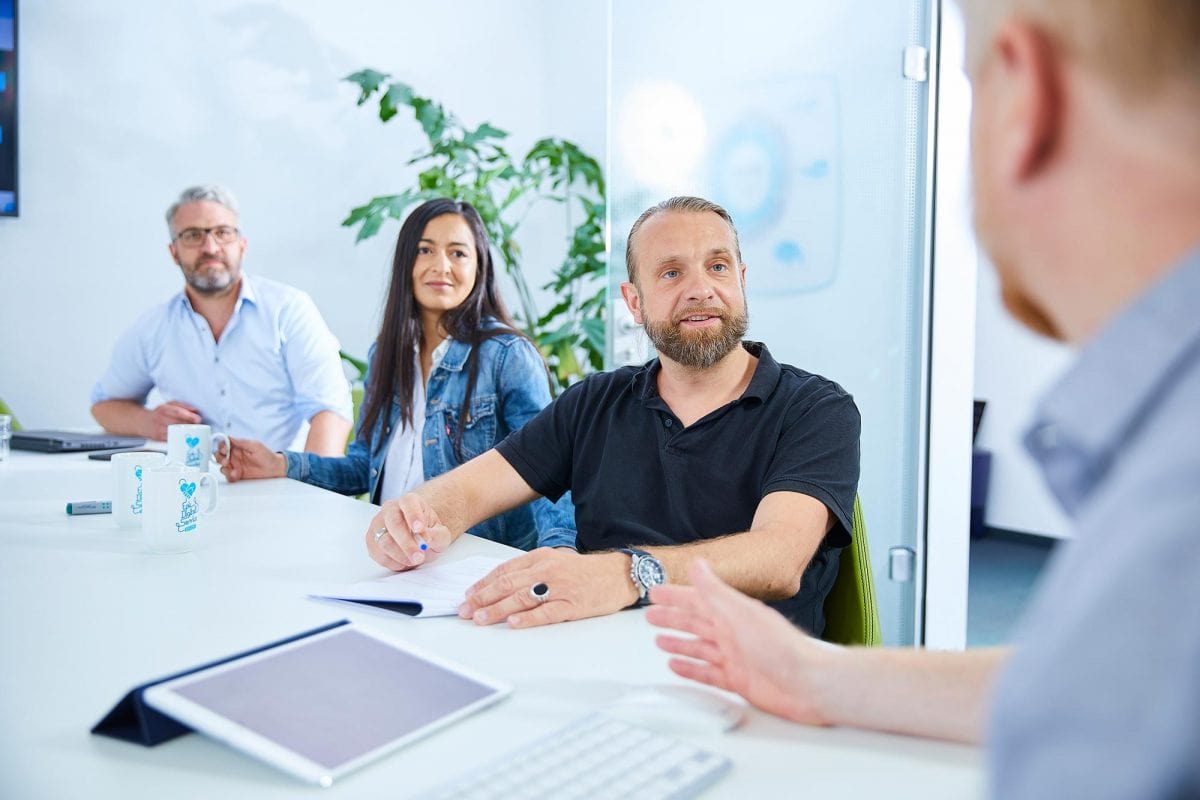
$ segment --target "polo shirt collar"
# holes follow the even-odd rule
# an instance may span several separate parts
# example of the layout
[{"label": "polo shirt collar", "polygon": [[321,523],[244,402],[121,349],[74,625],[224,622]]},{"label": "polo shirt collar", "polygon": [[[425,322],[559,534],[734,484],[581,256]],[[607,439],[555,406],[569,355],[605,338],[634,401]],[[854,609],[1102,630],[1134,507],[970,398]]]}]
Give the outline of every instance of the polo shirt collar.
[{"label": "polo shirt collar", "polygon": [[[749,384],[740,399],[756,398],[761,402],[765,402],[778,385],[781,375],[781,367],[770,354],[764,343],[746,340],[741,343],[743,348],[758,360],[754,373]],[[661,361],[657,357],[648,362],[642,369],[635,372],[631,379],[630,388],[647,406],[666,408],[657,391],[657,375],[661,368]]]},{"label": "polo shirt collar", "polygon": [[1196,248],[1175,268],[1119,314],[1086,345],[1075,362],[1042,401],[1024,441],[1027,450],[1039,462],[1046,480],[1070,514],[1105,474],[1107,466],[1176,369],[1177,364],[1200,345],[1200,316],[1195,313],[1196,298],[1200,296],[1200,247]]}]

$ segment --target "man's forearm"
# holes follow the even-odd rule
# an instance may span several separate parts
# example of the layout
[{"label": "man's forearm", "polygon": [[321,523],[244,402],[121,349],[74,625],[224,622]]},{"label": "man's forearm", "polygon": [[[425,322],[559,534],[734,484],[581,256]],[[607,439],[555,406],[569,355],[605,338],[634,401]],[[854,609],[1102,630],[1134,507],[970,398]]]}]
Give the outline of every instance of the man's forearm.
[{"label": "man's forearm", "polygon": [[130,400],[108,400],[95,403],[91,409],[93,416],[105,430],[119,435],[138,436],[153,438],[152,412],[136,401]]},{"label": "man's forearm", "polygon": [[791,598],[799,590],[800,578],[815,551],[815,546],[806,545],[801,535],[773,530],[743,532],[718,538],[681,545],[645,548],[663,564],[669,583],[688,583],[688,566],[697,558],[704,558],[722,580],[747,595],[769,601]]},{"label": "man's forearm", "polygon": [[474,525],[524,503],[530,502],[538,496],[520,477],[512,467],[493,449],[452,470],[430,480],[414,489],[432,508],[455,539]]},{"label": "man's forearm", "polygon": [[318,455],[327,456],[339,456],[344,454],[351,423],[333,412],[327,410],[317,413],[310,421],[310,428],[306,439],[305,450]]},{"label": "man's forearm", "polygon": [[984,735],[988,701],[996,674],[1010,651],[1006,648],[982,649],[964,652],[952,652],[882,648],[847,648],[840,650],[828,660],[822,658],[810,680],[823,715],[830,724],[970,743],[981,743]]}]

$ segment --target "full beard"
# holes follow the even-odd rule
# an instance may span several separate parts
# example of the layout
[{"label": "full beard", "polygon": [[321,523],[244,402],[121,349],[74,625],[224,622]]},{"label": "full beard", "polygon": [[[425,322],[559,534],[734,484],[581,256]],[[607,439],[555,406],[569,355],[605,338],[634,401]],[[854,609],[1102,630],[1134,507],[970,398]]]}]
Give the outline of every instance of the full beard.
[{"label": "full beard", "polygon": [[[680,315],[673,321],[657,322],[646,320],[644,326],[647,334],[659,353],[686,368],[694,370],[704,370],[712,367],[739,345],[748,328],[748,311],[733,313],[709,308],[690,310]],[[721,323],[717,329],[688,331],[682,325],[682,321],[687,317],[699,313],[708,314],[720,317]]]},{"label": "full beard", "polygon": [[[189,286],[199,294],[208,295],[218,295],[228,290],[231,285],[235,282],[237,270],[233,269],[225,259],[208,259],[204,262],[196,264],[193,268],[184,270],[185,280]],[[222,270],[207,269],[204,265],[212,262],[224,264],[226,268]]]}]

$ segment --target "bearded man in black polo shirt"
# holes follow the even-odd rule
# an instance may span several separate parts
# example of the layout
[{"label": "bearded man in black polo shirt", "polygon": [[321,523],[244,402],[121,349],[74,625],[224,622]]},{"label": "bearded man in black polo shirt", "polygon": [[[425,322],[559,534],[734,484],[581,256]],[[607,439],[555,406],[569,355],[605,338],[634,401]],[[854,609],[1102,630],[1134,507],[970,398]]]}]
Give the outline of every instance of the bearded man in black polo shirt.
[{"label": "bearded man in black polo shirt", "polygon": [[703,556],[724,580],[749,595],[775,603],[793,621],[818,636],[824,628],[823,602],[836,576],[839,550],[847,545],[859,473],[859,414],[851,397],[834,382],[775,361],[763,344],[741,340],[748,326],[744,266],[733,221],[722,207],[698,197],[676,197],[647,209],[630,230],[626,255],[629,280],[620,287],[627,305],[658,350],[657,360],[591,376],[571,387],[529,423],[488,452],[384,505],[366,534],[367,551],[379,564],[397,571],[418,567],[428,559],[422,543],[436,555],[474,524],[541,495],[554,500],[571,490],[576,509],[577,549],[538,549],[501,565],[469,590],[459,614],[482,625],[503,621],[520,628],[601,615],[644,603],[651,585],[687,582],[688,564]]}]

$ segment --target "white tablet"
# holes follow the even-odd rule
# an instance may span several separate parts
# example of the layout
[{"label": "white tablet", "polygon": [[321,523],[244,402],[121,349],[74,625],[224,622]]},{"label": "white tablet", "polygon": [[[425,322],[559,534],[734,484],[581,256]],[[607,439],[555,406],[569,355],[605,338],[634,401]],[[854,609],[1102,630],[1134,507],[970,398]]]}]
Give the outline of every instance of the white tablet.
[{"label": "white tablet", "polygon": [[145,690],[144,702],[173,718],[306,781],[329,787],[337,777],[503,698],[511,691],[507,686],[410,647],[383,638],[352,623],[156,685]]}]

